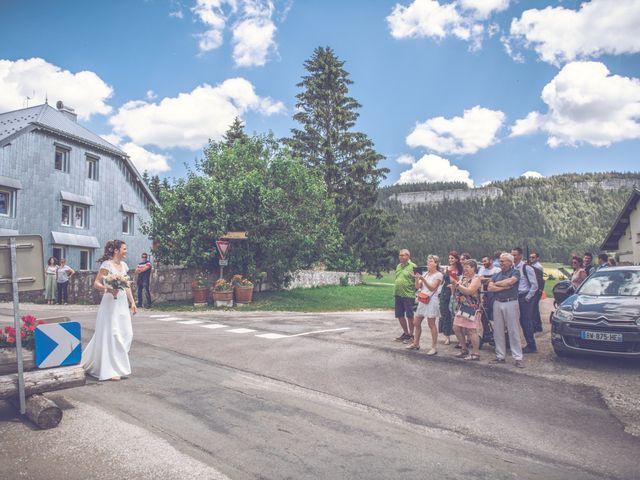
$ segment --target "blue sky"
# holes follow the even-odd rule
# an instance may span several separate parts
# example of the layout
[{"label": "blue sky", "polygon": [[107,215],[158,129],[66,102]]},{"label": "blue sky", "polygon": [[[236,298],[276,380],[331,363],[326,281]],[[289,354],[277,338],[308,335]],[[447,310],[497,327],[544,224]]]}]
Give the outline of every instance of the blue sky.
[{"label": "blue sky", "polygon": [[235,116],[241,116],[249,133],[273,131],[278,138],[289,135],[303,64],[319,45],[333,48],[354,81],[350,93],[362,104],[357,129],[369,135],[391,172],[385,182],[461,180],[479,187],[483,183],[525,174],[547,176],[567,172],[606,171],[637,171],[640,141],[640,0],[543,1],[529,0],[280,1],[262,0],[164,0],[58,1],[4,0],[0,1],[0,112],[43,103],[46,95],[53,106],[58,99],[77,109],[81,123],[128,152],[138,169],[168,177],[183,177],[186,165],[201,157],[207,138],[219,139]]}]

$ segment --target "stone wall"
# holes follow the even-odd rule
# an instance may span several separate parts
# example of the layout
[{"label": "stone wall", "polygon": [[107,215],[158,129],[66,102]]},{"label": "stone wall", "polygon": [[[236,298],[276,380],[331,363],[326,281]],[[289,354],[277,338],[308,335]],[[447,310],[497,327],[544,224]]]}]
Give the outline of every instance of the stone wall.
[{"label": "stone wall", "polygon": [[[153,270],[151,277],[150,288],[153,301],[161,303],[176,301],[183,301],[192,299],[191,284],[196,275],[196,270],[177,266],[163,266]],[[296,273],[291,284],[288,288],[309,288],[326,285],[340,285],[340,277],[348,276],[349,284],[353,285],[362,283],[362,275],[358,273],[337,272],[329,271],[311,271],[303,270]],[[80,271],[70,279],[69,290],[69,302],[76,304],[99,304],[102,294],[93,288],[96,272]],[[20,301],[44,303],[44,291],[20,292]],[[0,294],[0,301],[12,301],[12,296],[8,294]],[[210,274],[208,278],[212,285],[218,277],[218,274]],[[262,284],[262,290],[270,290],[269,284]],[[129,271],[130,277],[135,278],[133,271]],[[134,297],[136,297],[135,286],[134,281]]]}]

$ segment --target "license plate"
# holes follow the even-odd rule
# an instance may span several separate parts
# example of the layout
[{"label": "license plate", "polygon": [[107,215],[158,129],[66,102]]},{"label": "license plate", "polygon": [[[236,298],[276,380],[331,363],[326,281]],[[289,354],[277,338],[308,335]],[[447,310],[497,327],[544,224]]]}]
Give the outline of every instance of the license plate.
[{"label": "license plate", "polygon": [[617,333],[599,332],[585,331],[581,331],[581,339],[588,340],[604,341],[613,342],[623,342],[623,335]]}]

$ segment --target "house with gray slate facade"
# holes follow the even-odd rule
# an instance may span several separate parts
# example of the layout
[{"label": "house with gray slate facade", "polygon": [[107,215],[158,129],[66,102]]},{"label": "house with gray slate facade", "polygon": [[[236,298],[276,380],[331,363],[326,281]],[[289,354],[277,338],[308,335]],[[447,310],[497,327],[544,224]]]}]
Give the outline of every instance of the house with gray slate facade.
[{"label": "house with gray slate facade", "polygon": [[128,247],[128,265],[136,265],[142,252],[150,250],[151,241],[139,231],[141,224],[150,218],[149,210],[157,201],[125,152],[78,124],[75,112],[58,101],[57,109],[46,104],[0,114],[0,235],[23,234],[40,234],[43,239],[45,262],[48,257],[66,258],[69,265],[76,270],[97,270],[97,259],[101,257],[107,239],[123,239]]}]

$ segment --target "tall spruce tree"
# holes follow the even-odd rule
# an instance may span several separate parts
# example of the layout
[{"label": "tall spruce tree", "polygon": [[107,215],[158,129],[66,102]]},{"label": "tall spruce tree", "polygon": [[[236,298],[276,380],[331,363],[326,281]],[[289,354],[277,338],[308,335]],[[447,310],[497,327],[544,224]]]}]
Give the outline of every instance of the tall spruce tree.
[{"label": "tall spruce tree", "polygon": [[363,133],[351,131],[359,115],[357,111],[361,106],[354,98],[349,96],[349,86],[353,83],[344,67],[344,61],[339,60],[331,48],[318,47],[304,65],[308,73],[297,86],[303,89],[297,96],[295,120],[301,124],[301,129],[292,129],[292,138],[286,140],[294,155],[302,159],[305,164],[324,178],[329,195],[333,198],[340,227],[345,237],[345,248],[363,263],[364,268],[372,272],[377,272],[388,267],[395,253],[389,244],[394,234],[395,220],[385,212],[375,207],[379,182],[385,178],[389,170],[385,168],[379,168],[378,163],[385,158],[375,151],[373,142]]},{"label": "tall spruce tree", "polygon": [[244,129],[244,125],[240,119],[237,115],[229,128],[225,133],[223,137],[224,144],[228,147],[232,147],[236,141],[240,141],[242,143],[247,143],[249,140],[249,136],[245,133]]}]

